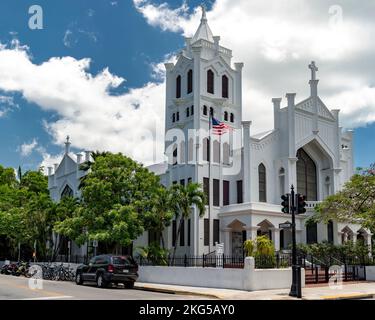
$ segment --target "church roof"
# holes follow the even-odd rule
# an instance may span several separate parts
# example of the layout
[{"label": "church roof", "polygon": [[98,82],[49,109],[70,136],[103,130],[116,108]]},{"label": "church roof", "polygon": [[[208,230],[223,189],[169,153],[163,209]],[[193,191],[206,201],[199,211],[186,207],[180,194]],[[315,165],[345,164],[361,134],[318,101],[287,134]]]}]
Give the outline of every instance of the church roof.
[{"label": "church roof", "polygon": [[269,131],[262,132],[251,136],[252,139],[261,140],[268,136],[276,130],[267,130]]},{"label": "church roof", "polygon": [[202,15],[201,22],[196,32],[191,41],[192,44],[202,39],[210,42],[214,42],[213,35],[213,34],[207,22],[206,11],[206,10],[203,5],[202,8]]}]

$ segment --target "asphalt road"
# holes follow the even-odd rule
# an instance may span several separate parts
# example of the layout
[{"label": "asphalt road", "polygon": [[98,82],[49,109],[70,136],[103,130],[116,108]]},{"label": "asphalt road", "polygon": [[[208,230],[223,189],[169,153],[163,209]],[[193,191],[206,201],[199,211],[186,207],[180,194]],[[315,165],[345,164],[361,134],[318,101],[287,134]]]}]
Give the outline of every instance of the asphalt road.
[{"label": "asphalt road", "polygon": [[43,289],[30,289],[29,284],[29,279],[22,277],[17,277],[4,275],[0,275],[0,300],[87,300],[186,300],[207,299],[203,297],[153,292],[134,289],[130,290],[121,287],[101,289],[92,284],[87,284],[79,286],[72,282],[52,281],[43,280]]}]

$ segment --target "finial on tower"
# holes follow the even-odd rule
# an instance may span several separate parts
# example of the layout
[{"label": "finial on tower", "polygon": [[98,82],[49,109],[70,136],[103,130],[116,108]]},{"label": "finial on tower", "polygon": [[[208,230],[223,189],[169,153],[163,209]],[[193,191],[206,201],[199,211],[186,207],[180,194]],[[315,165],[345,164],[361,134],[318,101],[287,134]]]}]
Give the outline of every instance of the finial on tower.
[{"label": "finial on tower", "polygon": [[204,3],[203,2],[200,6],[202,10],[202,16],[201,21],[207,21],[206,12],[206,7]]},{"label": "finial on tower", "polygon": [[70,144],[71,146],[69,134],[66,138],[65,147],[65,153],[68,154],[70,150]]},{"label": "finial on tower", "polygon": [[309,68],[311,71],[311,80],[316,80],[316,72],[319,70],[315,63],[315,61],[312,61],[310,65],[309,63]]}]

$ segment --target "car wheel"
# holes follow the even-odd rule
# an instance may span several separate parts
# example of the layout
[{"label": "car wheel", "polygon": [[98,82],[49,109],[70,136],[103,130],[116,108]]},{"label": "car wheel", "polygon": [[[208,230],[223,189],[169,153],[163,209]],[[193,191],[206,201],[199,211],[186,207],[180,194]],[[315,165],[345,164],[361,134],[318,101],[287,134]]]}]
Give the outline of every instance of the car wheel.
[{"label": "car wheel", "polygon": [[124,285],[126,289],[133,289],[134,287],[134,282],[130,281],[131,282],[125,282]]},{"label": "car wheel", "polygon": [[77,273],[76,276],[75,281],[77,285],[82,285],[83,283],[83,281],[81,273]]},{"label": "car wheel", "polygon": [[97,277],[97,286],[100,288],[104,288],[108,285],[107,284],[102,275],[103,274],[99,274]]}]

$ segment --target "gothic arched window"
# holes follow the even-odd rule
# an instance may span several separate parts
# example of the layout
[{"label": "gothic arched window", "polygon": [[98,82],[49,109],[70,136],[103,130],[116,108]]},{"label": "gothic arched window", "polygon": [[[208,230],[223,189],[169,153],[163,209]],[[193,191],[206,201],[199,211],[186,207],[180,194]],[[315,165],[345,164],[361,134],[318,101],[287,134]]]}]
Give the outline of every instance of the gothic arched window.
[{"label": "gothic arched window", "polygon": [[266,169],[263,163],[262,163],[258,166],[259,192],[259,202],[265,202],[267,201],[266,188]]},{"label": "gothic arched window", "polygon": [[173,148],[173,165],[177,165],[178,161],[178,147],[176,143]]},{"label": "gothic arched window", "polygon": [[177,76],[176,81],[176,98],[180,98],[181,96],[181,76],[179,76],[181,75]]},{"label": "gothic arched window", "polygon": [[298,157],[297,166],[297,192],[301,194],[306,196],[307,201],[317,201],[317,179],[316,166],[314,162],[310,157],[303,149],[299,149],[297,153],[297,159]]},{"label": "gothic arched window", "polygon": [[280,195],[284,195],[285,191],[285,170],[284,168],[280,168],[279,173],[279,185]]},{"label": "gothic arched window", "polygon": [[208,70],[207,73],[207,92],[213,94],[214,94],[214,74],[212,70]]},{"label": "gothic arched window", "polygon": [[213,107],[210,107],[210,116],[214,117],[212,116],[214,116],[214,111]]},{"label": "gothic arched window", "polygon": [[207,107],[205,104],[203,107],[203,115],[207,116]]},{"label": "gothic arched window", "polygon": [[220,142],[216,140],[214,140],[213,143],[213,162],[218,163],[220,163]]},{"label": "gothic arched window", "polygon": [[226,110],[224,113],[224,121],[228,121],[228,113]]},{"label": "gothic arched window", "polygon": [[230,144],[226,142],[223,145],[223,164],[225,165],[229,165],[230,163]]},{"label": "gothic arched window", "polygon": [[234,120],[234,115],[232,112],[230,115],[230,122],[232,122],[233,124]]},{"label": "gothic arched window", "polygon": [[193,71],[191,70],[189,70],[187,76],[187,94],[191,93],[193,90]]},{"label": "gothic arched window", "polygon": [[68,197],[73,197],[73,190],[67,185],[66,185],[63,190],[61,194],[61,198]]},{"label": "gothic arched window", "polygon": [[228,98],[228,88],[229,84],[228,77],[225,75],[223,75],[222,78],[222,97],[224,98]]}]

